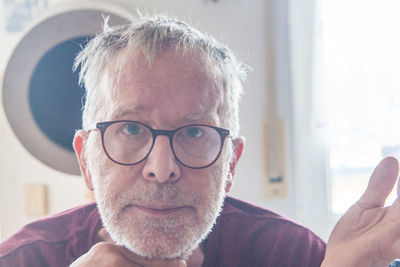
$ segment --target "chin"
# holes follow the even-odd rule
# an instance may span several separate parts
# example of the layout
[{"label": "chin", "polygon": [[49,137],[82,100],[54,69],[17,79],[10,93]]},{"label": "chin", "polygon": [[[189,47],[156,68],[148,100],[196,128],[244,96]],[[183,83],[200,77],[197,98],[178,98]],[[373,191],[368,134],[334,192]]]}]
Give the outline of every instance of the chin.
[{"label": "chin", "polygon": [[170,258],[170,259],[177,258],[187,259],[211,230],[217,217],[210,214],[200,219],[196,216],[190,216],[183,218],[154,219],[150,218],[138,221],[131,220],[127,217],[124,218],[120,216],[115,220],[109,220],[105,219],[103,223],[110,236],[116,243],[125,247],[129,250],[136,254],[144,257],[161,259]]},{"label": "chin", "polygon": [[98,206],[104,227],[110,236],[116,243],[125,247],[134,253],[143,257],[159,259],[171,259],[176,258],[187,259],[192,253],[207,236],[214,226],[216,219],[220,213],[224,199],[224,194],[216,201],[206,201],[209,203],[201,209],[209,212],[195,212],[181,216],[160,219],[149,217],[133,218],[128,214],[121,211],[116,213],[116,208],[106,202],[98,202]]}]

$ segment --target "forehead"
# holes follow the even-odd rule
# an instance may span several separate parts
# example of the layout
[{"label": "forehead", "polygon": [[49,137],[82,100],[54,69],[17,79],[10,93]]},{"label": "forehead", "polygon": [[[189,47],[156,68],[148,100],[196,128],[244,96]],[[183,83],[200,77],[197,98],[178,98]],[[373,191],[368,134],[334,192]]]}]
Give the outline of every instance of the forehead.
[{"label": "forehead", "polygon": [[109,70],[115,87],[115,91],[109,109],[108,119],[116,119],[126,116],[136,119],[154,120],[167,122],[177,120],[209,121],[211,123],[219,123],[218,109],[221,104],[221,84],[208,63],[199,53],[187,53],[183,55],[179,53],[174,49],[165,49],[152,58],[151,62],[141,53],[122,53],[114,58],[109,66],[115,66]]}]

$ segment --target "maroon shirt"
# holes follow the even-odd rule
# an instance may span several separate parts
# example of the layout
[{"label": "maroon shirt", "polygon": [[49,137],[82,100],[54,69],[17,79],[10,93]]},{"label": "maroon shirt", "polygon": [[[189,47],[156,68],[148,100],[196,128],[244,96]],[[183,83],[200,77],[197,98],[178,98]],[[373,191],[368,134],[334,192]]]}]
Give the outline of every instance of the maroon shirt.
[{"label": "maroon shirt", "polygon": [[[305,267],[320,266],[325,252],[325,243],[309,230],[289,220],[269,211],[232,198],[227,196],[222,214],[218,218],[213,230],[203,244],[205,259],[203,266],[288,266]],[[94,244],[95,233],[102,227],[99,214],[95,204],[91,203],[86,205],[71,209],[56,215],[36,221],[26,226],[10,238],[0,244],[0,266],[68,266],[80,256],[88,251]]]}]

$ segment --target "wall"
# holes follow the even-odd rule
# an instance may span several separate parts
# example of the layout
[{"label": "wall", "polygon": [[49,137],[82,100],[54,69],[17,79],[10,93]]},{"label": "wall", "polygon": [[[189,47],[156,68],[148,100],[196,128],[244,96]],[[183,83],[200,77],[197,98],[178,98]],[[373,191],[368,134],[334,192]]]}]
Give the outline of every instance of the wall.
[{"label": "wall", "polygon": [[[287,167],[289,176],[288,197],[282,200],[268,200],[263,197],[264,161],[263,133],[262,126],[266,119],[266,106],[268,81],[267,76],[268,64],[272,59],[268,58],[267,51],[273,42],[267,39],[273,29],[272,25],[267,25],[267,20],[274,19],[274,7],[271,0],[267,1],[263,0],[175,0],[169,1],[157,0],[120,1],[129,7],[133,12],[138,8],[142,11],[162,11],[167,10],[169,14],[187,18],[201,30],[207,32],[226,43],[233,49],[242,60],[253,69],[249,74],[249,79],[246,85],[246,94],[241,103],[241,134],[246,137],[246,145],[244,154],[238,168],[233,189],[231,195],[274,210],[290,217],[296,220],[295,198],[292,177],[290,151],[290,141],[287,147]],[[15,137],[9,126],[3,110],[0,110],[0,138],[2,142],[2,148],[0,152],[0,223],[4,239],[10,235],[23,225],[36,218],[24,216],[23,208],[23,184],[30,182],[39,182],[48,185],[49,201],[49,213],[52,214],[85,202],[85,188],[81,178],[64,174],[49,168],[34,158],[26,151]],[[5,39],[3,24],[1,28],[0,37],[0,72],[4,72],[6,61],[17,41],[21,36],[21,32]],[[279,112],[286,121],[289,133],[290,98],[285,96],[288,92],[288,83],[284,81],[285,73],[278,80],[277,87],[280,107]],[[68,2],[61,0],[50,0],[49,9],[59,4]],[[280,69],[286,72],[285,62],[283,61]],[[285,31],[281,31],[279,38],[285,38]],[[285,6],[278,6],[279,10],[284,10]],[[283,47],[279,53],[285,54]],[[287,141],[291,139],[288,134]]]}]

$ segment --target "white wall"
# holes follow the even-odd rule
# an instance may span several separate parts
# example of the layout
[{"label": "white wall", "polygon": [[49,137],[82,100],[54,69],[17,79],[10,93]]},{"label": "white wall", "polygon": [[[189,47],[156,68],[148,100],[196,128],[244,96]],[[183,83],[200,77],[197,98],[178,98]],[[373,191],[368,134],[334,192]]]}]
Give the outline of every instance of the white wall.
[{"label": "white wall", "polygon": [[[271,0],[220,0],[216,1],[206,0],[127,0],[123,1],[134,13],[135,9],[154,11],[167,10],[169,14],[187,18],[201,30],[207,32],[226,43],[254,70],[249,73],[249,81],[246,85],[246,94],[241,103],[241,119],[242,129],[241,134],[247,138],[245,151],[239,166],[231,195],[274,210],[290,217],[296,219],[295,191],[293,187],[291,149],[290,141],[287,147],[289,180],[288,197],[282,200],[267,200],[263,198],[262,182],[265,178],[263,162],[264,147],[262,147],[262,124],[266,121],[267,77],[268,62],[272,62],[267,56],[268,45],[272,43],[267,36],[273,28],[267,25],[267,19],[275,15]],[[23,210],[23,184],[30,182],[40,182],[48,185],[49,191],[49,213],[55,213],[78,204],[85,202],[85,191],[82,179],[50,169],[34,158],[25,150],[16,138],[9,126],[2,108],[0,114],[0,139],[2,144],[0,151],[0,226],[5,239],[23,225],[35,218],[25,216]],[[288,131],[290,131],[290,115],[291,111],[289,83],[286,79],[288,73],[283,73],[277,81],[279,104],[278,112],[286,121]],[[21,34],[5,38],[3,25],[0,24],[0,73],[4,72],[6,61]],[[280,3],[276,8],[277,21],[285,26],[285,1],[276,1]],[[285,55],[285,47],[281,47],[279,51],[283,57],[280,61],[280,70],[285,72],[289,69]],[[284,28],[276,37],[285,42],[286,34]],[[66,3],[66,0],[50,0],[50,8],[61,2]],[[287,135],[287,140],[291,140],[291,136]]]},{"label": "white wall", "polygon": [[[24,211],[24,195],[23,186],[27,183],[41,183],[48,185],[48,207],[49,213],[54,213],[84,202],[85,200],[85,189],[83,185],[83,180],[77,177],[61,173],[46,166],[29,154],[14,135],[5,115],[3,107],[0,111],[0,138],[1,142],[0,161],[0,218],[1,238],[5,238],[9,236],[26,223],[37,218],[25,216]],[[18,33],[10,35],[5,33],[5,25],[4,14],[1,14],[0,27],[0,70],[1,84],[7,61],[10,56],[13,49],[22,37],[22,33]],[[0,12],[5,12],[4,7],[0,5]],[[1,94],[1,103],[3,103]]]}]

